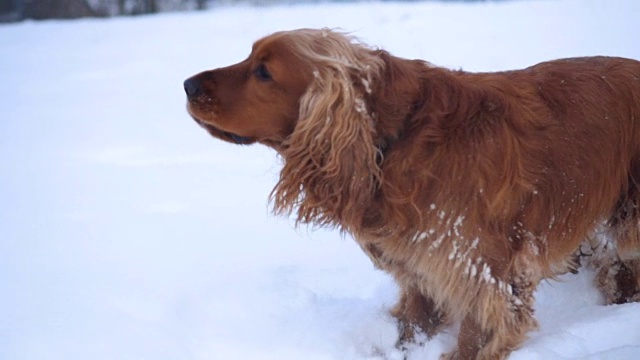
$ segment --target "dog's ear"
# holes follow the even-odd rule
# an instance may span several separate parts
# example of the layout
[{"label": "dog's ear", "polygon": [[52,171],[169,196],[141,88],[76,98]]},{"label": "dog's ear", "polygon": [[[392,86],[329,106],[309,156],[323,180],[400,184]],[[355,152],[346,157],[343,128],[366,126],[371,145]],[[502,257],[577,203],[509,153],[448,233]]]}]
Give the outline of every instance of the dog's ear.
[{"label": "dog's ear", "polygon": [[378,149],[375,143],[375,124],[367,105],[367,98],[371,91],[370,87],[380,69],[381,62],[371,50],[351,43],[347,49],[343,47],[336,56],[325,56],[313,62],[314,79],[300,101],[299,121],[281,153],[285,162],[278,182],[271,195],[276,213],[292,214],[296,208],[298,222],[341,226],[344,230],[352,224],[357,226],[381,179],[381,171],[377,163]]}]

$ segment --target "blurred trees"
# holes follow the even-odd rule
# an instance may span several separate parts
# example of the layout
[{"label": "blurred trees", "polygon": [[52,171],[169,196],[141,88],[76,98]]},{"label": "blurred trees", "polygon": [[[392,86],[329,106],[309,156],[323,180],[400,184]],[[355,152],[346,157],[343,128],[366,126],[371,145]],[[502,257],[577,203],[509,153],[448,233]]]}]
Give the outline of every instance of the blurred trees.
[{"label": "blurred trees", "polygon": [[208,0],[0,0],[0,21],[15,21],[25,19],[69,19],[85,17],[100,17],[124,15],[134,15],[149,14],[164,11],[206,9]]},{"label": "blurred trees", "polygon": [[[189,10],[201,10],[206,9],[208,4],[230,4],[235,3],[268,4],[306,2],[337,1],[350,1],[348,0],[0,0],[0,22],[17,21],[27,19],[69,19],[87,17],[100,17],[149,14],[166,11]],[[436,0],[444,2],[500,1],[504,0]],[[407,2],[416,0],[403,0]]]},{"label": "blurred trees", "polygon": [[74,18],[94,16],[97,15],[87,3],[83,0],[23,0],[21,5],[22,15],[23,18],[38,19],[36,20],[51,18]]}]

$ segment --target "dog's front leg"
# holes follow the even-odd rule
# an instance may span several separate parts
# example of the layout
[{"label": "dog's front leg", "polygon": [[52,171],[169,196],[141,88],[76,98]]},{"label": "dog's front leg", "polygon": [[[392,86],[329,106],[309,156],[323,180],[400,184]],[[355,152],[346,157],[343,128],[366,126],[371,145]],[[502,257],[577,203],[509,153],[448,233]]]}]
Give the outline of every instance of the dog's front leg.
[{"label": "dog's front leg", "polygon": [[404,348],[407,343],[415,342],[417,333],[422,332],[429,338],[435,336],[441,329],[449,324],[449,318],[445,310],[438,307],[432,298],[424,295],[414,286],[407,286],[402,288],[401,298],[390,313],[398,320],[399,336],[397,344],[397,348]]}]

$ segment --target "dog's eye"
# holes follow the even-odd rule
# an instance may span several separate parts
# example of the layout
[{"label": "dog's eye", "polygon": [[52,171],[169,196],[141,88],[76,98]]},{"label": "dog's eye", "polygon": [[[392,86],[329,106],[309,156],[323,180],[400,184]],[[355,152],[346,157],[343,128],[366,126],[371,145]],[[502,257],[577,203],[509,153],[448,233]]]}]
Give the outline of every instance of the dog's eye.
[{"label": "dog's eye", "polygon": [[254,72],[257,78],[262,81],[268,81],[272,80],[272,77],[268,70],[264,64],[260,64],[256,69]]}]

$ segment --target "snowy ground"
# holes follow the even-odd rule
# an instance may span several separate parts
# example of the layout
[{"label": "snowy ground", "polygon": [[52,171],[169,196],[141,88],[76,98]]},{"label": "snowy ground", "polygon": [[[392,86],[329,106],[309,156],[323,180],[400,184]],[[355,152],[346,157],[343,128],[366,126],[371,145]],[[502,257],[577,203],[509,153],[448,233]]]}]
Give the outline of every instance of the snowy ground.
[{"label": "snowy ground", "polygon": [[[427,59],[435,64],[481,72],[522,67],[552,58],[599,54],[640,58],[640,2],[633,0],[552,0],[447,5],[440,3],[382,3],[218,8],[207,12],[121,19],[0,25],[0,358],[9,360],[218,359],[402,359],[394,347],[396,327],[386,313],[396,297],[396,287],[386,275],[376,271],[352,240],[332,231],[293,228],[293,221],[271,217],[266,202],[280,165],[274,153],[263,147],[239,147],[213,140],[191,120],[184,110],[183,79],[199,71],[237,62],[248,55],[252,41],[275,30],[303,27],[341,27],[402,57]],[[537,317],[542,325],[510,359],[640,359],[640,304],[601,307],[588,272],[543,285],[538,292]],[[435,359],[455,343],[454,329],[409,352],[408,359]]]}]

